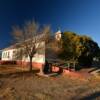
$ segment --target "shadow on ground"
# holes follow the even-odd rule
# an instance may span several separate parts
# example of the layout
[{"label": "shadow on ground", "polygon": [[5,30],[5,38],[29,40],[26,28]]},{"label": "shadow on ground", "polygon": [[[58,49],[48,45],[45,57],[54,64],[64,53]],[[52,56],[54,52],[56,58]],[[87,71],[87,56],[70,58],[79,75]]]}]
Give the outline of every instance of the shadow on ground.
[{"label": "shadow on ground", "polygon": [[[99,91],[97,92],[96,92],[87,96],[80,99],[80,100],[100,100],[100,91]],[[98,98],[99,99],[97,99],[97,98]]]}]

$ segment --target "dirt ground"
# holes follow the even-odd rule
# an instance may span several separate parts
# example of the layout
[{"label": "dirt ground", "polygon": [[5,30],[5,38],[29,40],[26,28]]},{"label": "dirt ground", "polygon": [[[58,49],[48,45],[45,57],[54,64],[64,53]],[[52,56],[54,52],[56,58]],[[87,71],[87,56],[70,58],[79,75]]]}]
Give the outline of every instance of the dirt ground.
[{"label": "dirt ground", "polygon": [[[0,67],[0,100],[100,100],[100,77],[95,77],[93,76],[85,78],[78,77],[74,76],[66,75],[61,75],[49,77],[41,77],[36,75],[34,70],[32,73],[30,73],[26,71],[20,70],[16,67]],[[10,72],[11,70],[11,74]]]}]

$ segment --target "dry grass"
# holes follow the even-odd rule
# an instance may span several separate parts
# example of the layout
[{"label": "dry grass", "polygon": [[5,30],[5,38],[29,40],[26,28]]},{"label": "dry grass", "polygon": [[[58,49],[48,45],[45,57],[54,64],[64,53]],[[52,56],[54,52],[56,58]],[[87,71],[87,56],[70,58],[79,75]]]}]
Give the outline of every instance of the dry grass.
[{"label": "dry grass", "polygon": [[86,78],[88,79],[82,78],[82,79],[78,77],[72,77],[65,75],[61,75],[54,77],[48,77],[48,78],[36,76],[34,73],[30,73],[26,72],[28,73],[17,74],[13,74],[9,75],[6,77],[4,76],[0,77],[0,100],[91,100],[91,97],[94,100],[100,100],[100,78],[94,77],[89,78],[91,79]]}]

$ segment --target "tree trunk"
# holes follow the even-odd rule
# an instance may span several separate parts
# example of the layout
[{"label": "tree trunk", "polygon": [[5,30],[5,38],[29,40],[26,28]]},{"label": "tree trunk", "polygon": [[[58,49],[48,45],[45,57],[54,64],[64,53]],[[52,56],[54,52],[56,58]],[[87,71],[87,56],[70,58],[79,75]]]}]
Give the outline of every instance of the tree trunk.
[{"label": "tree trunk", "polygon": [[31,73],[32,69],[32,57],[30,57],[30,66],[29,70]]}]

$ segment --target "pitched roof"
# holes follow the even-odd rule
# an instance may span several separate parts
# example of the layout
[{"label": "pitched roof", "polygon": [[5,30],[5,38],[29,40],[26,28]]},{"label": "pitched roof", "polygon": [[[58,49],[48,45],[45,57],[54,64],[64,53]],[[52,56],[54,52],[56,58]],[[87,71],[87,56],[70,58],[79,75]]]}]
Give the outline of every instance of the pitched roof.
[{"label": "pitched roof", "polygon": [[[22,43],[30,40],[28,39],[26,40],[21,43],[17,43],[6,48],[2,49],[3,51],[7,50],[16,49],[16,48],[20,47],[20,45],[24,44]],[[42,39],[44,36],[44,34],[40,34],[34,37],[37,38],[38,38],[38,40]],[[33,40],[34,40],[34,39],[33,38]]]}]

